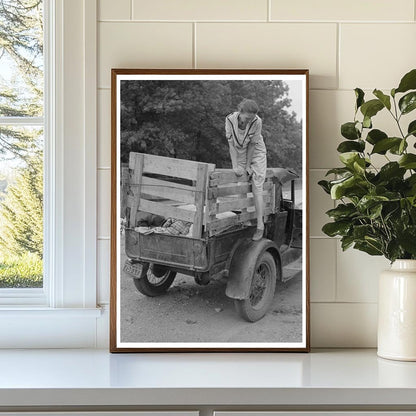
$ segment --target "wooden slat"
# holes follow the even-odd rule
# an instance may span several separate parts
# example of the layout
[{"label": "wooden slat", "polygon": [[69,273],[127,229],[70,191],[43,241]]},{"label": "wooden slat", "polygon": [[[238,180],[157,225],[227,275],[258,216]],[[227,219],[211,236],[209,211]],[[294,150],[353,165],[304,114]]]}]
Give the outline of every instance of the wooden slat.
[{"label": "wooden slat", "polygon": [[[167,199],[161,199],[158,197],[151,196],[144,193],[141,193],[140,197],[147,200],[154,202],[158,202],[169,206],[179,206],[179,207],[183,206],[183,202],[176,201]],[[134,201],[135,197],[131,195],[127,195],[128,206],[132,206]]]},{"label": "wooden slat", "polygon": [[[234,210],[242,210],[249,207],[254,206],[254,197],[250,197],[244,199],[236,198],[235,200],[223,201],[218,201],[215,208],[215,213],[221,213]],[[263,197],[263,201],[266,203],[270,202],[270,195],[264,192]]]},{"label": "wooden slat", "polygon": [[276,186],[273,186],[270,191],[270,202],[271,210],[273,213],[276,212],[275,205],[276,200],[275,195],[275,190]]},{"label": "wooden slat", "polygon": [[195,213],[194,211],[182,209],[174,206],[163,204],[165,203],[151,201],[144,199],[140,199],[139,210],[163,216],[167,218],[170,217],[181,220],[189,222],[193,222],[194,220]]},{"label": "wooden slat", "polygon": [[274,204],[275,210],[276,212],[280,210],[281,201],[282,195],[282,186],[280,183],[276,183],[275,185],[274,194],[275,200]]},{"label": "wooden slat", "polygon": [[174,187],[175,189],[186,190],[191,191],[195,189],[195,187],[191,185],[188,185],[168,180],[146,176],[144,173],[143,178],[143,183],[146,184],[152,185],[153,184],[163,186]]},{"label": "wooden slat", "polygon": [[[209,222],[206,226],[208,231],[208,235],[211,236],[217,234],[222,231],[235,225],[243,223],[250,220],[256,219],[256,211],[249,211],[249,212],[231,217],[216,219]],[[268,217],[271,213],[270,207],[265,207],[265,220],[266,222]]]},{"label": "wooden slat", "polygon": [[[198,172],[198,165],[204,162],[199,162],[153,155],[146,154],[142,154],[144,157],[144,165],[143,172],[151,173],[186,179],[195,180]],[[206,164],[207,165],[216,166],[211,164]]]},{"label": "wooden slat", "polygon": [[211,173],[210,178],[209,185],[211,186],[227,184],[236,184],[244,182],[249,182],[249,178],[248,175],[244,174],[240,176],[237,176],[232,169],[217,169]]},{"label": "wooden slat", "polygon": [[[218,188],[217,196],[220,197],[231,195],[235,195],[245,193],[250,193],[251,191],[251,185],[250,181],[245,183],[235,184],[218,186],[217,190]],[[266,181],[264,184],[263,189],[268,190],[272,188],[273,184],[271,181]]]},{"label": "wooden slat", "polygon": [[[241,182],[248,182],[248,175],[237,176],[232,169],[216,169],[210,176],[210,180],[209,184],[210,186],[226,184]],[[275,178],[278,180],[283,182],[298,177],[290,172],[283,168],[267,168],[266,173],[266,178]]]},{"label": "wooden slat", "polygon": [[140,185],[142,176],[143,166],[143,154],[131,152],[129,158],[129,167],[132,172],[129,179],[129,183],[134,186],[130,186],[130,192],[134,197],[132,203],[130,207],[130,217],[128,220],[128,227],[134,228],[136,224],[136,218],[137,210],[140,204]]},{"label": "wooden slat", "polygon": [[194,238],[200,238],[202,233],[202,227],[204,216],[204,210],[207,179],[208,166],[205,164],[198,164],[198,170],[196,180],[195,201],[194,199],[195,209],[195,213],[194,220],[193,229],[192,233]]},{"label": "wooden slat", "polygon": [[121,193],[120,210],[120,216],[125,219],[127,212],[126,214],[127,202],[127,196],[129,177],[129,171],[128,167],[123,166],[121,169],[121,185],[120,189]]},{"label": "wooden slat", "polygon": [[182,202],[185,203],[194,203],[195,197],[195,188],[191,186],[176,183],[143,176],[142,181],[141,192],[147,194]]}]

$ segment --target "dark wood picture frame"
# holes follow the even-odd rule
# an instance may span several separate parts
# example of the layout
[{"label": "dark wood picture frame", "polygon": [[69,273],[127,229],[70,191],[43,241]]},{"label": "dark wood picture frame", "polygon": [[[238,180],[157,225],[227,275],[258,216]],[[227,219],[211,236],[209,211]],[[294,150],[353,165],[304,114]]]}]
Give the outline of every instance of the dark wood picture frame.
[{"label": "dark wood picture frame", "polygon": [[[310,352],[310,284],[309,269],[310,265],[309,254],[309,182],[308,178],[309,106],[309,70],[305,69],[285,70],[272,70],[266,69],[252,70],[234,69],[230,70],[214,69],[112,69],[111,86],[111,256],[110,273],[111,277],[110,288],[110,351],[115,353],[124,352]],[[118,341],[118,329],[119,325],[118,306],[119,299],[118,288],[121,271],[118,258],[119,252],[118,241],[120,237],[120,227],[119,208],[121,189],[121,176],[119,166],[120,154],[118,132],[119,103],[118,88],[118,77],[123,76],[147,76],[150,75],[160,76],[175,75],[183,76],[185,80],[187,76],[197,75],[210,76],[232,75],[237,77],[241,75],[284,76],[300,76],[305,77],[302,84],[304,91],[302,105],[303,109],[302,154],[303,189],[302,212],[303,223],[302,250],[303,263],[302,270],[302,342],[296,346],[252,346],[253,342],[241,342],[242,346],[230,345],[216,345],[210,346],[211,343],[201,343],[201,346],[188,346],[174,341],[168,346],[159,346],[162,344],[154,341],[151,346],[147,345],[127,346]],[[143,155],[137,153],[137,170],[132,170],[131,159],[129,168],[130,176],[140,176],[143,165]],[[136,344],[141,344],[139,339]],[[273,345],[275,343],[264,343]]]}]

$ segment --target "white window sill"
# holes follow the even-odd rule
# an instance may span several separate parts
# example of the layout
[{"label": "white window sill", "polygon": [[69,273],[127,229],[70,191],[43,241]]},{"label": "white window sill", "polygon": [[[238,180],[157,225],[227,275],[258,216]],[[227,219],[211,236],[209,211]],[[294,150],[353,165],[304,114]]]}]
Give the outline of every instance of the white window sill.
[{"label": "white window sill", "polygon": [[[98,333],[108,332],[106,323],[108,318],[106,308],[53,308],[28,306],[12,307],[3,305],[0,309],[0,348],[95,348],[107,341],[100,342],[103,336],[99,340]],[[0,367],[0,378],[2,372]]]},{"label": "white window sill", "polygon": [[88,406],[112,407],[135,406],[137,410],[145,406],[192,406],[196,408],[222,406],[271,406],[275,409],[308,406],[308,410],[320,408],[334,409],[349,406],[361,409],[416,408],[416,363],[395,362],[377,358],[375,350],[315,350],[311,353],[229,353],[171,353],[111,354],[104,350],[63,350],[0,350],[0,408],[28,408],[45,407],[49,409],[76,406],[81,409]]},{"label": "white window sill", "polygon": [[86,317],[84,318],[92,317],[96,318],[100,317],[102,310],[101,308],[51,308],[47,307],[26,305],[15,307],[17,306],[0,306],[0,318],[3,318],[7,316],[26,317],[33,319],[41,317],[57,317],[58,315],[64,317]]}]

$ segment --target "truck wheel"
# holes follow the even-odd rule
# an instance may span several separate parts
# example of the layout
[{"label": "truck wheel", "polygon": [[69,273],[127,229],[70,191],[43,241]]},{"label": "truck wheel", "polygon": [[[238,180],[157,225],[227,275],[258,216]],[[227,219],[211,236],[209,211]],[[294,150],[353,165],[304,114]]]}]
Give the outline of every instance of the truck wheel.
[{"label": "truck wheel", "polygon": [[250,322],[255,322],[263,318],[269,309],[272,303],[276,286],[276,265],[273,256],[265,250],[258,259],[256,265],[253,275],[250,289],[249,298],[240,300],[236,298],[234,301],[235,307],[239,315],[244,319]]},{"label": "truck wheel", "polygon": [[142,269],[140,278],[135,278],[133,279],[135,286],[138,290],[138,291],[147,296],[152,297],[160,296],[166,292],[173,282],[176,276],[176,272],[171,271],[165,267],[160,265],[154,264],[144,263]]}]

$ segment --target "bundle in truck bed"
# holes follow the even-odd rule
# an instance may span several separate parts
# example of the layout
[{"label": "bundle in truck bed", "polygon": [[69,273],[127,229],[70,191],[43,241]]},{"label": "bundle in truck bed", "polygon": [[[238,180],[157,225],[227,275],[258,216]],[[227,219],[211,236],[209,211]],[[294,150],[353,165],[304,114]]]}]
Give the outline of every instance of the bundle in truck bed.
[{"label": "bundle in truck bed", "polygon": [[[140,153],[130,152],[128,170],[122,171],[122,212],[124,203],[126,208],[127,227],[133,229],[137,226],[138,211],[146,212],[187,222],[192,223],[192,238],[197,239],[218,234],[231,227],[252,220],[256,218],[253,196],[251,192],[251,183],[246,175],[237,177],[232,169],[216,169],[214,164],[158,156]],[[282,168],[268,168],[263,193],[265,208],[265,218],[279,209],[280,187],[285,180],[295,175]]]}]

